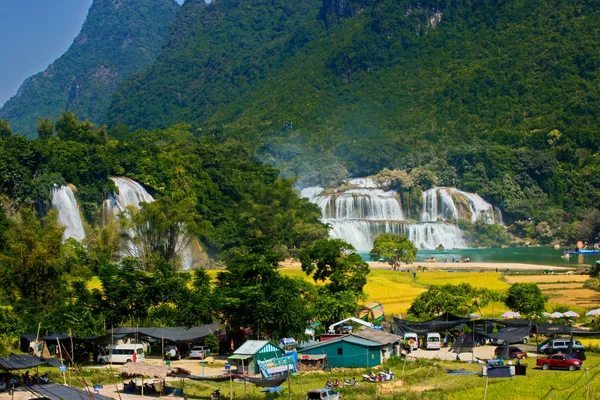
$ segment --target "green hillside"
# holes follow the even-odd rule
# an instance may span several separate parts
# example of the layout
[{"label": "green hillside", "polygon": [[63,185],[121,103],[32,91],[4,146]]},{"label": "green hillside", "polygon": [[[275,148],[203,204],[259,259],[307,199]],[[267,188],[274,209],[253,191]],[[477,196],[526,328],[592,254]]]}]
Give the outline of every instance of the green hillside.
[{"label": "green hillside", "polygon": [[150,65],[155,59],[162,47],[168,28],[179,7],[173,0],[129,0],[116,2],[109,0],[95,0],[90,8],[88,15],[80,33],[66,53],[51,64],[46,70],[27,79],[22,85],[15,96],[10,99],[0,111],[0,117],[10,122],[14,131],[35,136],[37,119],[49,117],[55,119],[63,112],[69,110],[81,117],[96,123],[101,121],[110,102],[111,96],[117,85],[132,74]]},{"label": "green hillside", "polygon": [[[600,82],[598,78],[600,7],[597,2],[521,1],[412,1],[372,0],[350,1],[216,1],[202,8],[188,1],[172,26],[168,43],[154,65],[119,87],[106,121],[110,124],[124,123],[132,127],[163,127],[186,120],[205,134],[246,140],[263,160],[277,166],[284,176],[300,176],[299,185],[336,183],[348,175],[371,175],[387,167],[413,174],[416,191],[435,185],[454,185],[478,193],[504,210],[507,222],[536,221],[532,226],[520,227],[534,236],[543,230],[548,242],[558,233],[566,238],[580,234],[563,226],[564,222],[591,218],[595,227],[600,220],[595,209],[600,199],[597,152],[600,141],[598,127]],[[581,235],[595,241],[598,228]],[[551,227],[534,225],[546,220]]]}]

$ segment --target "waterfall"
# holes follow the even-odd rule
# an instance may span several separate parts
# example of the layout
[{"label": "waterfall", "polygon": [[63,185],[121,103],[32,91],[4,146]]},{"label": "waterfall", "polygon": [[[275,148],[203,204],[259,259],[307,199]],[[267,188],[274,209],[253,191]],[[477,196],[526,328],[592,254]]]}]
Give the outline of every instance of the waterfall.
[{"label": "waterfall", "polygon": [[456,221],[459,219],[466,219],[473,223],[478,221],[482,221],[489,224],[502,223],[502,216],[499,208],[491,205],[481,198],[478,194],[465,192],[455,188],[439,187],[434,187],[422,193],[422,206],[421,221],[435,221],[439,220],[450,221]]},{"label": "waterfall", "polygon": [[52,198],[51,207],[58,210],[58,220],[60,224],[66,226],[63,236],[63,242],[70,238],[81,240],[85,238],[85,234],[78,206],[73,192],[71,188],[67,186],[56,187],[56,186],[52,188]]},{"label": "waterfall", "polygon": [[302,190],[301,195],[321,208],[323,222],[329,226],[331,237],[342,239],[351,244],[360,252],[369,252],[372,248],[374,240],[381,233],[392,233],[405,234],[420,249],[434,249],[442,245],[445,249],[464,248],[468,246],[459,227],[452,223],[463,218],[472,222],[483,221],[487,223],[502,223],[501,214],[499,209],[486,202],[477,194],[462,191],[456,188],[436,187],[423,192],[421,200],[422,204],[420,222],[407,221],[398,193],[392,190],[386,191],[382,189],[371,178],[355,178],[346,182],[348,189],[327,191],[320,187],[310,187]]},{"label": "waterfall", "polygon": [[149,203],[154,201],[154,199],[139,183],[131,179],[124,177],[111,177],[110,179],[114,182],[119,191],[118,195],[110,194],[104,204],[104,213],[110,216],[114,213],[118,214],[126,209],[130,205],[136,208],[140,208],[140,203],[145,202]]},{"label": "waterfall", "polygon": [[372,249],[375,238],[382,233],[394,233],[406,235],[413,243],[418,248],[424,250],[432,250],[441,245],[446,249],[463,248],[467,247],[463,237],[462,231],[456,226],[451,224],[430,222],[424,223],[412,223],[397,221],[338,220],[329,220],[323,219],[323,223],[330,225],[330,237],[339,238],[353,245],[359,253],[367,253]]}]

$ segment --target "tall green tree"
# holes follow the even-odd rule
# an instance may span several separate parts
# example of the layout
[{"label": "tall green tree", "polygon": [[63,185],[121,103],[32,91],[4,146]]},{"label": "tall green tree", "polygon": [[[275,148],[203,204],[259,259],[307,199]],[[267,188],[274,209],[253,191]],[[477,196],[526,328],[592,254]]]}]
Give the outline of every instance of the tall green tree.
[{"label": "tall green tree", "polygon": [[26,312],[34,314],[50,311],[62,301],[65,291],[63,268],[63,245],[62,240],[64,229],[57,221],[57,211],[52,211],[43,219],[38,219],[35,212],[25,207],[16,217],[11,220],[10,228],[6,233],[6,249],[4,255],[0,256],[0,261],[3,283],[7,289],[11,291],[11,296],[17,308]]},{"label": "tall green tree", "polygon": [[39,140],[46,140],[52,138],[54,134],[54,122],[48,117],[44,118],[37,118],[37,132]]},{"label": "tall green tree", "polygon": [[310,319],[309,306],[307,300],[311,285],[300,279],[281,276],[277,270],[280,260],[273,250],[263,249],[259,246],[254,249],[260,249],[258,253],[249,248],[244,248],[237,251],[227,263],[227,270],[219,273],[215,290],[215,305],[222,319],[233,333],[238,332],[243,328],[248,328],[253,331],[256,337],[301,337]]},{"label": "tall green tree", "polygon": [[508,290],[505,302],[506,306],[512,310],[528,316],[541,313],[545,310],[545,306],[549,296],[543,295],[538,285],[534,283],[514,283]]},{"label": "tall green tree", "polygon": [[8,121],[1,119],[0,120],[0,138],[5,139],[6,139],[12,135],[12,130]]},{"label": "tall green tree", "polygon": [[139,259],[142,267],[147,271],[152,271],[159,262],[165,262],[177,269],[181,268],[183,255],[194,231],[195,224],[193,208],[193,202],[189,200],[183,200],[174,204],[169,197],[163,196],[153,202],[147,203],[141,203],[139,210],[131,207],[120,215],[120,220],[124,228],[122,232],[127,243],[126,247],[130,255]]},{"label": "tall green tree", "polygon": [[383,233],[376,237],[373,248],[370,253],[372,259],[384,258],[392,267],[395,271],[403,261],[403,263],[409,264],[415,261],[418,250],[406,235],[401,235],[394,233]]},{"label": "tall green tree", "polygon": [[348,290],[361,295],[369,273],[369,266],[356,251],[354,247],[348,243],[340,239],[322,239],[316,241],[311,245],[301,250],[299,257],[302,265],[302,269],[308,276],[312,275],[315,282],[320,281],[327,282],[327,286],[332,293]]},{"label": "tall green tree", "polygon": [[504,298],[501,294],[485,288],[476,288],[467,283],[457,285],[448,284],[444,285],[433,285],[427,291],[420,294],[412,303],[407,313],[421,319],[430,318],[441,313],[451,313],[461,316],[467,316],[478,309],[481,314],[481,309],[485,307],[490,301]]}]

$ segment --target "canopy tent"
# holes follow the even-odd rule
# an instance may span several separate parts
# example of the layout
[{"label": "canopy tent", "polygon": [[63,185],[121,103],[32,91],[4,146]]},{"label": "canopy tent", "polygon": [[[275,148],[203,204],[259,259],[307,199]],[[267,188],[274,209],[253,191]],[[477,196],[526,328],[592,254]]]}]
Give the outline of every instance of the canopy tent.
[{"label": "canopy tent", "polygon": [[428,321],[420,322],[412,322],[394,317],[394,334],[415,333],[419,335],[424,335],[428,332],[440,332],[446,330],[455,328],[463,323],[467,325],[471,323],[471,319],[452,316],[451,320],[444,320],[439,317]]},{"label": "canopy tent", "polygon": [[478,333],[478,335],[494,340],[499,343],[507,342],[510,343],[517,343],[522,341],[523,337],[529,336],[531,331],[531,327],[526,326],[524,327],[516,327],[506,328],[501,331],[494,333]]},{"label": "canopy tent", "polygon": [[361,325],[365,326],[369,328],[373,328],[374,326],[373,324],[361,319],[353,317],[351,317],[337,322],[329,326],[328,330],[333,331],[336,326],[344,324],[350,321],[355,323]]},{"label": "canopy tent", "polygon": [[83,389],[57,384],[47,384],[42,386],[38,385],[28,386],[28,390],[35,393],[40,398],[52,400],[80,400],[84,399],[107,400],[112,400],[112,398],[91,392]]},{"label": "canopy tent", "polygon": [[27,355],[18,355],[12,354],[7,357],[0,358],[0,369],[3,370],[8,371],[33,368],[42,365],[49,364],[46,360],[35,356]]},{"label": "canopy tent", "polygon": [[211,324],[202,326],[198,326],[187,329],[184,327],[171,327],[167,328],[155,327],[121,327],[112,329],[112,334],[117,335],[123,335],[128,336],[141,335],[157,339],[163,339],[166,341],[177,343],[191,343],[196,342],[215,332],[220,324],[219,321]]}]

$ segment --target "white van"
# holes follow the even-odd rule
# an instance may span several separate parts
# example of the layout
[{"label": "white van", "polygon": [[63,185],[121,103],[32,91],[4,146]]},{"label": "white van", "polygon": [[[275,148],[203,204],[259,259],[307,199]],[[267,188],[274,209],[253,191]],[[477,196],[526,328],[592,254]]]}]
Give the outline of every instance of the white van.
[{"label": "white van", "polygon": [[419,347],[419,342],[418,337],[416,333],[412,333],[408,332],[404,334],[404,340],[411,348],[411,350],[417,350]]},{"label": "white van", "polygon": [[432,333],[427,333],[426,335],[426,339],[425,348],[428,349],[441,349],[441,336],[438,332],[434,332]]},{"label": "white van", "polygon": [[98,363],[102,364],[113,363],[143,362],[145,359],[144,348],[142,344],[119,344],[114,346],[110,345],[106,347],[107,354],[100,354],[98,357]]}]

